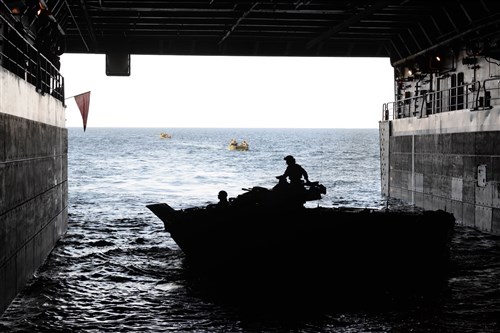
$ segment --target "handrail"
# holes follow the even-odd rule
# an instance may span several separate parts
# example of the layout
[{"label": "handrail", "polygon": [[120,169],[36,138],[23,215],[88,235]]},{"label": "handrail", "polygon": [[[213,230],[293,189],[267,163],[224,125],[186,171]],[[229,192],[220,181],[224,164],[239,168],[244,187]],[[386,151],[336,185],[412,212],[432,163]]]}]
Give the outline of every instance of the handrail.
[{"label": "handrail", "polygon": [[55,57],[51,61],[19,33],[4,17],[0,15],[0,66],[6,69],[35,86],[37,91],[43,95],[47,93],[64,103],[64,79],[57,68],[59,59]]},{"label": "handrail", "polygon": [[[439,113],[468,109],[475,111],[490,109],[500,105],[500,77],[492,77],[481,82],[478,81],[451,88],[438,91],[425,92],[413,97],[402,99],[392,102],[384,103],[382,107],[382,120],[385,121],[396,119],[412,117],[420,118]],[[498,82],[496,86],[491,84],[494,81]]]}]

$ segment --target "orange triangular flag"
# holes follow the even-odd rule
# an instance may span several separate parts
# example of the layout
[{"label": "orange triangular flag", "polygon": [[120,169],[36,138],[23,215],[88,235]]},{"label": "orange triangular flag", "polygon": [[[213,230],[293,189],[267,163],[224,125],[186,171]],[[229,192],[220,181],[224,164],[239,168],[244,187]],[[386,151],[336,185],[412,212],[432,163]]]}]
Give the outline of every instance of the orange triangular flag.
[{"label": "orange triangular flag", "polygon": [[78,106],[82,116],[84,132],[86,129],[86,127],[89,109],[90,97],[90,91],[74,96],[76,103]]}]

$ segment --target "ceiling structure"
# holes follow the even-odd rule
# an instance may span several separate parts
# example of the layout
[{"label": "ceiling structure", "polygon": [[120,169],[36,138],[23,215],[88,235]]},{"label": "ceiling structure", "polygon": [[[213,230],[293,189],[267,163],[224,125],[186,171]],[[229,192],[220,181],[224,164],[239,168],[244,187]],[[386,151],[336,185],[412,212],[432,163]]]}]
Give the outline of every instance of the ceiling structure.
[{"label": "ceiling structure", "polygon": [[117,53],[163,55],[295,56],[319,57],[390,57],[393,64],[463,40],[488,40],[494,47],[500,30],[500,0],[373,0],[306,1],[299,0],[237,1],[215,0],[184,0],[172,1],[150,0],[131,1],[123,0],[44,0],[65,37],[65,53]]}]

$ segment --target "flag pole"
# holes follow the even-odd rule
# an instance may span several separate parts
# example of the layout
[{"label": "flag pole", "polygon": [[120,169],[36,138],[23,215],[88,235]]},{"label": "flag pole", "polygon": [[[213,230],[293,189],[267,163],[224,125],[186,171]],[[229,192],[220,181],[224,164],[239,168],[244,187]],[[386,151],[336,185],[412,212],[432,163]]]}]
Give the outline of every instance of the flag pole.
[{"label": "flag pole", "polygon": [[87,91],[87,92],[82,93],[70,96],[71,97],[66,97],[65,100],[76,97],[77,96],[90,92],[91,91]]}]

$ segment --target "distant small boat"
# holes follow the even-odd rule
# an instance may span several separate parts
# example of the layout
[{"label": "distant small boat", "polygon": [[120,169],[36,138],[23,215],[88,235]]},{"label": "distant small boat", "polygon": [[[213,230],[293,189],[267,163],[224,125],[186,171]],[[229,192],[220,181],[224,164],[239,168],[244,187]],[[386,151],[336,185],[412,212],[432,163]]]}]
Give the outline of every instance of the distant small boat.
[{"label": "distant small boat", "polygon": [[167,133],[163,132],[161,133],[160,134],[160,138],[164,139],[168,139],[171,138],[171,135]]},{"label": "distant small boat", "polygon": [[245,140],[240,144],[237,143],[233,138],[228,146],[228,150],[232,150],[245,151],[249,150],[249,144]]}]

